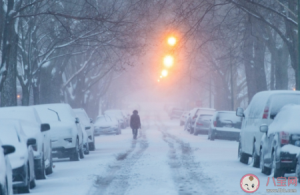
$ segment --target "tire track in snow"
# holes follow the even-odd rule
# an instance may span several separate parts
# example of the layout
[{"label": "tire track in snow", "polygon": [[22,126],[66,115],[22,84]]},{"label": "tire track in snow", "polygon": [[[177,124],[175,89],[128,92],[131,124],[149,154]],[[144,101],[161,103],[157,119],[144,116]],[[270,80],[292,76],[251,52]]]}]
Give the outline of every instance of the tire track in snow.
[{"label": "tire track in snow", "polygon": [[175,183],[178,188],[178,194],[181,195],[204,194],[202,195],[218,194],[214,189],[211,178],[203,174],[202,168],[199,162],[195,162],[194,157],[193,150],[189,144],[184,142],[180,139],[175,136],[168,133],[167,128],[158,118],[159,124],[157,124],[158,130],[162,133],[163,139],[169,146],[169,165],[172,170],[173,174],[173,178]]},{"label": "tire track in snow", "polygon": [[104,175],[100,175],[96,176],[94,183],[92,187],[87,194],[91,195],[103,195],[107,194],[112,195],[119,195],[124,194],[129,186],[128,181],[130,177],[130,173],[135,164],[140,158],[148,147],[148,143],[147,139],[146,130],[150,128],[146,120],[145,126],[142,131],[139,131],[139,135],[137,140],[132,140],[131,147],[126,151],[122,153],[117,154],[116,160],[109,165],[108,166]]}]

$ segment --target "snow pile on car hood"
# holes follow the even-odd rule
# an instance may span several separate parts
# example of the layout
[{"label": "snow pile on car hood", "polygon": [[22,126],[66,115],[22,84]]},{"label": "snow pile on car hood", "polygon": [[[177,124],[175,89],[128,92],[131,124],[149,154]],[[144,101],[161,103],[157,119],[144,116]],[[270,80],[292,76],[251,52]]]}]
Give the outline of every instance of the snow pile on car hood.
[{"label": "snow pile on car hood", "polygon": [[283,131],[291,133],[296,133],[300,134],[300,122],[299,118],[300,114],[300,105],[287,105],[283,107],[277,115],[274,120],[269,127],[269,131],[268,133],[280,132]]}]

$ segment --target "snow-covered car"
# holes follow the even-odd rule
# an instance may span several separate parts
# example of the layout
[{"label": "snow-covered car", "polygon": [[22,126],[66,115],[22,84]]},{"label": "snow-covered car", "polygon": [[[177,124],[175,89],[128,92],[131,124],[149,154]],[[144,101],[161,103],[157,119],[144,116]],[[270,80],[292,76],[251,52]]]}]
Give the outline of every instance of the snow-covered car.
[{"label": "snow-covered car", "polygon": [[2,146],[0,149],[0,194],[3,195],[11,195],[13,194],[12,183],[12,170],[11,166],[10,161],[8,158],[8,155],[13,153],[15,152],[15,148],[13,146],[9,145],[3,145],[0,139],[0,146]]},{"label": "snow-covered car", "polygon": [[112,117],[108,116],[99,116],[96,121],[94,125],[95,129],[95,135],[102,135],[113,134],[117,134],[115,135],[121,134],[121,129],[118,120]]},{"label": "snow-covered car", "polygon": [[2,144],[14,146],[15,152],[8,155],[10,161],[13,174],[13,187],[20,193],[29,193],[31,188],[35,187],[34,159],[34,156],[32,146],[36,144],[36,139],[28,139],[22,129],[21,125],[19,121],[15,121],[5,120],[7,121],[0,120],[0,136]]},{"label": "snow-covered car", "polygon": [[179,119],[183,113],[185,111],[183,109],[177,108],[173,108],[170,113],[169,115],[170,119]]},{"label": "snow-covered car", "polygon": [[296,91],[280,90],[276,90],[272,91],[265,91],[255,94],[245,112],[242,108],[237,108],[236,115],[243,118],[242,123],[238,149],[238,155],[240,162],[247,164],[250,156],[254,159],[252,165],[254,167],[260,167],[260,157],[261,141],[263,134],[260,130],[260,126],[264,124],[268,125],[272,123],[275,117],[279,111],[282,107],[288,104],[300,104],[300,92]]},{"label": "snow-covered car", "polygon": [[105,116],[109,116],[109,117],[117,119],[120,124],[120,125],[122,129],[126,128],[126,118],[121,110],[106,110],[104,113]]},{"label": "snow-covered car", "polygon": [[84,109],[80,108],[82,109],[73,109],[76,115],[80,120],[80,124],[84,127],[81,128],[85,129],[86,132],[88,137],[89,150],[94,151],[95,149],[94,130],[95,132],[94,127],[93,120],[89,118],[87,114]]},{"label": "snow-covered car", "polygon": [[196,118],[197,120],[198,116],[203,115],[213,115],[215,111],[215,109],[207,108],[195,108],[188,113],[190,114],[188,120],[187,118],[188,123],[186,124],[186,128],[192,135],[194,132],[194,127],[196,122]]},{"label": "snow-covered car", "polygon": [[261,157],[260,164],[262,173],[269,175],[273,172],[275,178],[280,177],[284,177],[284,173],[294,173],[296,168],[297,162],[297,155],[300,154],[300,122],[299,118],[300,114],[300,105],[288,105],[283,107],[274,119],[274,121],[269,125],[261,125],[260,130],[263,134],[262,140]]},{"label": "snow-covered car", "polygon": [[200,134],[200,133],[204,134],[208,134],[208,133],[210,126],[210,125],[212,118],[213,115],[211,114],[199,114],[199,115],[196,120],[194,124],[194,128],[193,126],[194,131],[193,134],[196,135]]},{"label": "snow-covered car", "polygon": [[42,121],[48,121],[51,125],[51,131],[52,155],[53,157],[62,158],[70,158],[71,161],[78,161],[82,158],[84,158],[84,151],[83,144],[84,136],[83,131],[80,124],[79,125],[79,120],[76,116],[74,112],[69,104],[45,104],[41,105],[33,106],[37,111],[41,117]]},{"label": "snow-covered car", "polygon": [[49,135],[50,125],[47,123],[42,123],[39,116],[33,107],[27,107],[10,107],[0,108],[0,119],[7,119],[20,120],[22,128],[27,138],[32,138],[36,140],[36,144],[32,146],[34,154],[35,162],[34,161],[35,169],[35,173],[36,179],[46,179],[45,174],[51,174],[53,165],[52,164],[52,159],[51,154],[52,150],[51,146],[50,133]]},{"label": "snow-covered car", "polygon": [[233,111],[217,111],[212,118],[210,125],[210,128],[208,134],[208,139],[212,140],[217,139],[224,139],[235,140],[239,141],[240,132],[241,124],[241,118],[237,116],[235,112]]}]

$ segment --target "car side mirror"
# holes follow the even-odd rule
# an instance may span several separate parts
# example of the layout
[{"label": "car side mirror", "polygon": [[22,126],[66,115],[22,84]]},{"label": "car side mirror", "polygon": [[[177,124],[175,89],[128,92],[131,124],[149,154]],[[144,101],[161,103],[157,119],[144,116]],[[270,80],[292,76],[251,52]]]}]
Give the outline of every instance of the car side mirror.
[{"label": "car side mirror", "polygon": [[263,125],[260,126],[260,132],[265,133],[269,132],[268,131],[268,125],[263,124]]},{"label": "car side mirror", "polygon": [[240,117],[244,117],[244,112],[243,108],[239,108],[241,107],[237,108],[236,112],[236,116]]},{"label": "car side mirror", "polygon": [[78,124],[80,123],[79,117],[78,119],[76,116],[75,121],[75,123]]},{"label": "car side mirror", "polygon": [[93,119],[90,118],[90,123],[93,123]]},{"label": "car side mirror", "polygon": [[15,152],[15,147],[14,147],[10,145],[2,145],[4,155],[7,155]]},{"label": "car side mirror", "polygon": [[85,127],[85,130],[87,130],[91,129],[90,125],[89,127]]},{"label": "car side mirror", "polygon": [[32,138],[31,138],[27,140],[27,146],[34,145],[36,144],[36,139]]},{"label": "car side mirror", "polygon": [[50,125],[48,124],[41,124],[41,132],[44,132],[50,130]]}]

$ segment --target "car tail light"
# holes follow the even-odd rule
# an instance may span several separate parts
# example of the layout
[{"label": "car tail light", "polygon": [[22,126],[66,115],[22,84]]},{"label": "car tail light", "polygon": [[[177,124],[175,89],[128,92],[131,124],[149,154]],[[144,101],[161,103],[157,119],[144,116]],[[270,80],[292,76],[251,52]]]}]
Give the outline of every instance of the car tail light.
[{"label": "car tail light", "polygon": [[269,111],[269,108],[267,107],[265,107],[263,115],[264,116],[261,118],[266,119],[268,118]]},{"label": "car tail light", "polygon": [[217,121],[214,121],[213,124],[215,128],[217,125]]},{"label": "car tail light", "polygon": [[201,123],[197,123],[197,125],[202,126],[204,124]]},{"label": "car tail light", "polygon": [[280,141],[282,145],[290,143],[289,142],[289,133],[283,131],[281,132],[280,133]]}]

